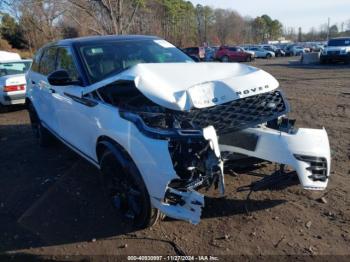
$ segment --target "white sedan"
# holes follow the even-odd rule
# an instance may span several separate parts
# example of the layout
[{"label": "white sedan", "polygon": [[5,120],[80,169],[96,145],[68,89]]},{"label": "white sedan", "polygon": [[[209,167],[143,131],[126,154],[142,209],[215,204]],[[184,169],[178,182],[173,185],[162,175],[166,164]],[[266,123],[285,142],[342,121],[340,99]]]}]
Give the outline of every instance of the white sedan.
[{"label": "white sedan", "polygon": [[17,104],[25,104],[26,83],[25,74],[29,69],[31,65],[32,60],[22,60],[8,61],[0,60],[0,105],[7,106]]}]

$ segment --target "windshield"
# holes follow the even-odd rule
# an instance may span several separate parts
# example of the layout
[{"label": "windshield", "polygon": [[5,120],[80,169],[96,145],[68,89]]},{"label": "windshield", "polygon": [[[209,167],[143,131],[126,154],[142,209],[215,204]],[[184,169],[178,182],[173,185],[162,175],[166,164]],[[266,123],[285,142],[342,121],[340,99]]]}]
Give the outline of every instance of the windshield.
[{"label": "windshield", "polygon": [[328,45],[329,46],[350,46],[350,38],[348,39],[337,39],[329,40]]},{"label": "windshield", "polygon": [[0,63],[0,77],[9,75],[24,74],[27,72],[31,65],[31,61],[19,61],[17,62],[4,62]]},{"label": "windshield", "polygon": [[131,40],[99,43],[80,46],[80,51],[91,82],[96,82],[118,73],[140,63],[163,63],[186,62],[194,62],[191,58],[171,44],[164,40],[157,39],[153,40],[139,40],[129,41]]}]

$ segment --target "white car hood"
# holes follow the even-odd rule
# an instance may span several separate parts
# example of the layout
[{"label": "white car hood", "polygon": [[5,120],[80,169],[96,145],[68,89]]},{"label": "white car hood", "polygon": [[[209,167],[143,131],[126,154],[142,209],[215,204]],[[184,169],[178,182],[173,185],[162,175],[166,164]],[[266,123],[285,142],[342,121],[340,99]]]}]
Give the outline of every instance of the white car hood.
[{"label": "white car hood", "polygon": [[262,70],[242,64],[234,63],[149,63],[145,64],[139,64],[112,77],[103,80],[85,88],[84,89],[83,95],[119,80],[127,80],[134,81],[136,87],[149,99],[155,103],[170,109],[176,110],[187,111],[193,108],[204,108],[224,103],[241,98],[250,96],[274,90],[279,86],[278,82],[273,76]]}]

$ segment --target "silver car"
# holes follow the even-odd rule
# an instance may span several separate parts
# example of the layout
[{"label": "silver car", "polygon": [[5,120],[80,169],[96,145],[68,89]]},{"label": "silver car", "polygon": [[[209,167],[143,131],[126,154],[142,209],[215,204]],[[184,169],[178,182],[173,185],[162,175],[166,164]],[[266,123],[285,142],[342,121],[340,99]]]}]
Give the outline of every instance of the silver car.
[{"label": "silver car", "polygon": [[269,51],[259,47],[249,47],[251,48],[247,48],[249,49],[247,50],[254,51],[256,59],[257,58],[264,58],[269,59],[275,57],[275,53],[271,51]]}]

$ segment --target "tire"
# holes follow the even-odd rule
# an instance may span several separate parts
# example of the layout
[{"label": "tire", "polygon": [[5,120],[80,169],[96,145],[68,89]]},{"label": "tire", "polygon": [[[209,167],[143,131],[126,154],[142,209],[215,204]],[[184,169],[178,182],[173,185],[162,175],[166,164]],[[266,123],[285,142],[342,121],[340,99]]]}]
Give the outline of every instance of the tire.
[{"label": "tire", "polygon": [[45,147],[51,146],[52,145],[54,141],[54,137],[53,136],[42,124],[34,107],[30,102],[28,105],[28,109],[32,130],[34,135],[37,139],[40,146]]},{"label": "tire", "polygon": [[252,61],[252,57],[250,56],[248,56],[245,61],[246,62],[251,62]]},{"label": "tire", "polygon": [[101,156],[100,163],[103,184],[107,195],[110,199],[112,205],[121,216],[122,220],[133,227],[139,229],[143,229],[152,226],[157,222],[159,215],[159,211],[152,207],[149,195],[147,189],[137,168],[133,161],[119,153],[120,150],[105,149]]},{"label": "tire", "polygon": [[0,105],[0,113],[5,113],[9,112],[9,108],[8,107],[1,104]]},{"label": "tire", "polygon": [[221,58],[221,62],[225,62],[225,63],[229,62],[229,57],[228,56],[224,56]]},{"label": "tire", "polygon": [[271,59],[272,57],[272,55],[268,53],[267,55],[266,53],[266,59]]}]

